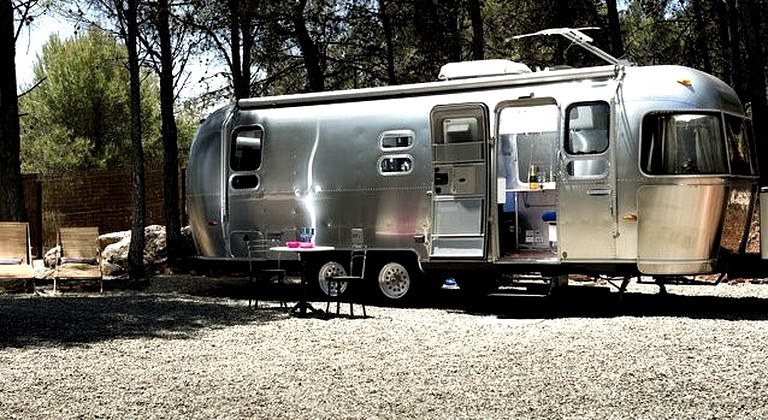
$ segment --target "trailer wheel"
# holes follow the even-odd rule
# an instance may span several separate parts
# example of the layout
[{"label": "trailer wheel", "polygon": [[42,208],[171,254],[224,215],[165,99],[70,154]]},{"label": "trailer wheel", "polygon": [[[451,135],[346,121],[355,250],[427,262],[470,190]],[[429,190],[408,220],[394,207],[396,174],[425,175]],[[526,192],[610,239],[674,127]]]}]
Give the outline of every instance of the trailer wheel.
[{"label": "trailer wheel", "polygon": [[384,265],[379,272],[378,277],[378,285],[380,290],[386,298],[393,300],[401,299],[408,295],[413,287],[413,277],[407,268],[401,264],[396,262],[391,262]]},{"label": "trailer wheel", "polygon": [[330,290],[326,278],[332,276],[344,276],[347,274],[345,268],[339,263],[335,261],[328,261],[322,265],[318,271],[317,280],[318,287],[324,296],[338,296],[346,292],[347,286],[346,282],[335,287],[334,290]]}]

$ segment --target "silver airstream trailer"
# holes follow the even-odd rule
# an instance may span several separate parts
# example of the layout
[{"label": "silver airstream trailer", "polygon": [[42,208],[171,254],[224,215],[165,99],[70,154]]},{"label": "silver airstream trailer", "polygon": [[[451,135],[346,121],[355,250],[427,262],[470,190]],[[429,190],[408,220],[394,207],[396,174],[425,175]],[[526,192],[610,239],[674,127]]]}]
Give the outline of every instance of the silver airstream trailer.
[{"label": "silver airstream trailer", "polygon": [[736,94],[725,83],[700,71],[677,66],[636,67],[619,63],[591,68],[532,71],[516,62],[493,60],[444,66],[440,81],[399,86],[245,99],[214,113],[202,124],[192,144],[187,175],[187,210],[200,257],[217,260],[246,259],[246,239],[272,237],[291,242],[302,227],[312,231],[314,244],[333,246],[336,250],[314,254],[309,270],[320,289],[327,292],[324,276],[345,271],[351,247],[363,244],[368,250],[368,274],[383,295],[392,300],[406,298],[427,274],[440,273],[457,279],[462,289],[487,285],[484,280],[506,274],[537,273],[553,278],[571,273],[658,277],[721,272],[726,257],[743,252],[758,191],[758,178],[750,123]]}]

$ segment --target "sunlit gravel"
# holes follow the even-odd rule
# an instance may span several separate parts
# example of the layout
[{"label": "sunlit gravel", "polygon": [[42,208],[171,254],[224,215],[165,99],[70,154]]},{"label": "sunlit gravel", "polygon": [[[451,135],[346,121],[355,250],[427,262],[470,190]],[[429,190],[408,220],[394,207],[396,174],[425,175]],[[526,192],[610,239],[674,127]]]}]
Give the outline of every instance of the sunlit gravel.
[{"label": "sunlit gravel", "polygon": [[5,295],[0,298],[0,418],[136,418],[231,419],[460,418],[571,418],[578,419],[677,418],[768,418],[768,285],[743,284],[712,287],[670,286],[668,296],[659,296],[654,285],[632,285],[619,304],[617,291],[605,285],[571,287],[555,298],[497,296],[467,307],[456,290],[440,292],[434,302],[419,307],[395,308],[368,303],[366,318],[291,315],[271,300],[255,311],[239,294],[227,292],[236,283],[216,280],[158,278],[138,290],[53,294],[44,289],[37,295]]}]

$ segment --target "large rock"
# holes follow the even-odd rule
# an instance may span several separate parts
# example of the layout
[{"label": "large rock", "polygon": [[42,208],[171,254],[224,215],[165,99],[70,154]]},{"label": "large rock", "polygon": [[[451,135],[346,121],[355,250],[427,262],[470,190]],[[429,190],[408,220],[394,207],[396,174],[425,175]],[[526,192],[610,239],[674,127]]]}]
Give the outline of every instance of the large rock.
[{"label": "large rock", "polygon": [[[125,275],[128,271],[128,257],[131,239],[131,231],[124,231],[107,234],[103,243],[110,243],[105,246],[102,252],[102,268],[104,275],[111,277]],[[156,225],[151,225],[144,228],[145,239],[144,256],[143,260],[146,270],[151,271],[157,268],[166,262],[167,257],[166,244],[166,232],[164,226]],[[100,236],[100,244],[103,240]]]},{"label": "large rock", "polygon": [[59,245],[47,251],[43,257],[44,266],[50,268],[55,267],[56,263],[56,259],[59,253]]}]

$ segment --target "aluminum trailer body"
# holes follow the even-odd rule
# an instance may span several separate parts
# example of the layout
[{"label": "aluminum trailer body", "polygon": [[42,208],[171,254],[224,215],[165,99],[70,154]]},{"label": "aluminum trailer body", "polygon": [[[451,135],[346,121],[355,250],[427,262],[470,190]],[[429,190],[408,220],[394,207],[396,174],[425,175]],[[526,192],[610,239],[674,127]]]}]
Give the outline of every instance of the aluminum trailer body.
[{"label": "aluminum trailer body", "polygon": [[200,127],[190,150],[186,190],[187,209],[198,253],[204,259],[245,259],[247,238],[279,237],[283,241],[295,240],[299,228],[313,229],[313,242],[337,248],[314,261],[312,274],[322,289],[324,276],[343,269],[352,244],[364,244],[372,257],[368,272],[388,299],[407,297],[423,272],[458,272],[467,288],[469,270],[490,269],[498,273],[540,272],[554,275],[581,272],[627,275],[687,275],[719,272],[724,257],[744,252],[759,186],[751,125],[735,92],[723,82],[705,73],[682,66],[613,66],[463,77],[421,84],[246,99],[213,113]]}]

